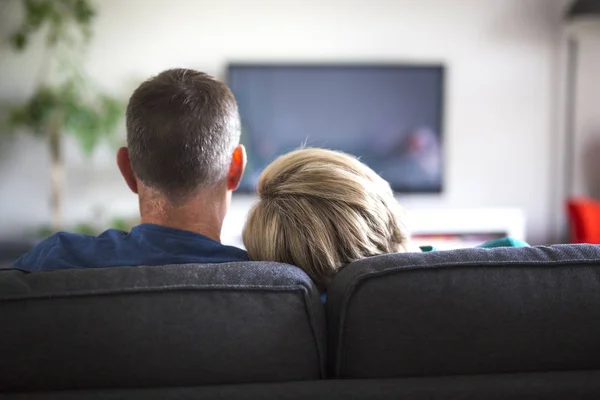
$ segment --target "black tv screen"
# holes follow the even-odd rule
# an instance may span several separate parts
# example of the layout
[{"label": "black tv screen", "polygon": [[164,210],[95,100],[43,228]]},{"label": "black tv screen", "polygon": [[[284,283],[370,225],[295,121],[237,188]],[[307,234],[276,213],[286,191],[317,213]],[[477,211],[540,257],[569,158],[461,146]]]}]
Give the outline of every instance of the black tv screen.
[{"label": "black tv screen", "polygon": [[242,124],[242,142],[248,151],[248,166],[240,187],[241,191],[254,191],[261,171],[278,156],[301,147],[322,147],[346,152],[357,156],[390,183],[395,192],[406,193],[441,192],[443,179],[442,144],[444,70],[442,66],[380,65],[275,65],[233,64],[228,67],[228,83],[238,101]]}]

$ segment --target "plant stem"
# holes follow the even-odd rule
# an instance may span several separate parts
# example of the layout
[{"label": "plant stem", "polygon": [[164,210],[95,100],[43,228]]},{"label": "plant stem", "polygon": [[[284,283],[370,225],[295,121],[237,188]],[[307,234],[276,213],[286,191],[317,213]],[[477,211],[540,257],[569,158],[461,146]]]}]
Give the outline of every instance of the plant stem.
[{"label": "plant stem", "polygon": [[57,112],[55,115],[50,126],[49,135],[49,148],[51,160],[51,200],[52,226],[54,231],[60,231],[62,228],[62,195],[64,180],[64,172],[62,156],[62,136],[60,130],[60,118]]}]

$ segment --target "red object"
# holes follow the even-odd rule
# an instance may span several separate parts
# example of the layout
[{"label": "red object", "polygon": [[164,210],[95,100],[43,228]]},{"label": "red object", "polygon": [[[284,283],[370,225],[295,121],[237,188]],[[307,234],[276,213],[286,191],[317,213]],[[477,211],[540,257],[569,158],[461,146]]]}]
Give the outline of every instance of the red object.
[{"label": "red object", "polygon": [[600,244],[600,202],[589,198],[572,198],[567,203],[567,208],[570,222],[571,232],[571,239],[572,243],[579,243]]}]

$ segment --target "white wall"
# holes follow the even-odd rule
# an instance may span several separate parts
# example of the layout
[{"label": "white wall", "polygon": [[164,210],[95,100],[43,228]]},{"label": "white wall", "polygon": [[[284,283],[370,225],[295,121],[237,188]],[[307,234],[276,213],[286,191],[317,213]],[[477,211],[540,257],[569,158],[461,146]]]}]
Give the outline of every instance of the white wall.
[{"label": "white wall", "polygon": [[[553,186],[555,125],[559,15],[565,1],[557,0],[191,0],[99,0],[99,14],[94,41],[89,57],[89,72],[109,89],[126,94],[142,79],[170,67],[191,67],[222,76],[227,61],[393,61],[444,62],[448,68],[445,133],[445,192],[439,196],[413,196],[400,199],[408,207],[516,207],[524,210],[528,219],[527,238],[534,243],[548,242],[557,236],[556,215],[556,190]],[[49,221],[47,171],[47,157],[42,144],[23,139],[11,144],[0,138],[0,236]],[[92,164],[84,161],[74,146],[69,145],[66,217],[76,220],[90,214],[93,205],[104,205],[116,213],[136,213],[136,200],[122,184],[110,153],[97,154]],[[4,99],[23,98],[31,88],[35,62],[42,56],[35,48],[24,56],[0,57],[0,96]]]}]

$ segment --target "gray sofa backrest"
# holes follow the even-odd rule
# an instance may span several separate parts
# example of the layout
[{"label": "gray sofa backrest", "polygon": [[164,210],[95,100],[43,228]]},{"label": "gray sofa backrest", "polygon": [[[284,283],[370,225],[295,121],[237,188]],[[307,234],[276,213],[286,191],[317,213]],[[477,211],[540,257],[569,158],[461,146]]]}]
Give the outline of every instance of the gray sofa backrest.
[{"label": "gray sofa backrest", "polygon": [[312,380],[324,377],[325,353],[325,329],[324,312],[317,290],[307,275],[297,268],[283,264],[246,262],[242,263],[70,270],[28,273],[14,270],[0,270],[0,392],[10,390],[93,389],[104,388],[190,386],[251,382],[274,382]]},{"label": "gray sofa backrest", "polygon": [[336,276],[329,289],[327,307],[330,363],[333,376],[347,378],[395,378],[413,376],[436,376],[547,371],[600,370],[600,246],[584,245],[559,246],[528,248],[475,249],[417,254],[393,254],[361,260],[349,265]]}]

